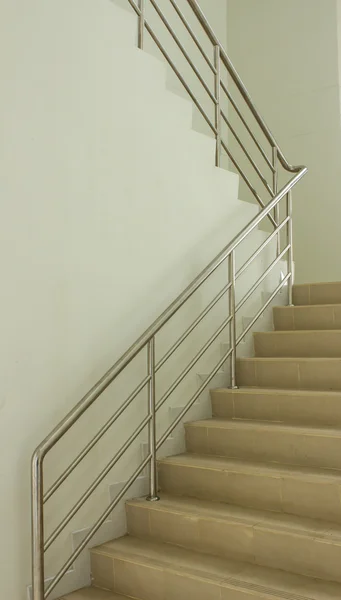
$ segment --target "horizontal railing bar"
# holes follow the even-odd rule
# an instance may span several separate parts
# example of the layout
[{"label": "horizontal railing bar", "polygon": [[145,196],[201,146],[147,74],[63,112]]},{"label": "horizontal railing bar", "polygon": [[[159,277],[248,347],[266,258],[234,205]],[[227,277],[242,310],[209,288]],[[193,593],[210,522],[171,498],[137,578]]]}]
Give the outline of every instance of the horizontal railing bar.
[{"label": "horizontal railing bar", "polygon": [[276,289],[271,295],[263,306],[257,313],[256,315],[243,332],[238,338],[237,340],[237,344],[239,344],[247,334],[256,322],[262,315],[265,310],[273,300],[288,280],[291,278],[292,274],[288,273],[284,278]]},{"label": "horizontal railing bar", "polygon": [[217,134],[217,130],[207,115],[205,111],[187,84],[184,78],[181,74],[177,68],[175,64],[171,59],[169,55],[164,48],[150,26],[146,21],[145,23],[145,27],[148,32],[155,43],[175,73],[196,106],[215,135]]},{"label": "horizontal railing bar", "polygon": [[232,320],[231,315],[223,321],[223,322],[203,347],[191,361],[169,388],[164,394],[157,404],[156,408],[157,412],[183,380],[193,367],[203,355],[222,332]]},{"label": "horizontal railing bar", "polygon": [[241,301],[237,304],[236,309],[237,313],[240,309],[252,295],[257,288],[264,280],[276,265],[290,249],[290,245],[287,245],[286,247],[277,257],[270,265],[262,275],[253,285]]},{"label": "horizontal railing bar", "polygon": [[125,353],[105,374],[65,417],[37,448],[33,456],[32,460],[38,463],[42,461],[45,455],[61,438],[117,376],[141,351],[152,337],[164,326],[179,309],[217,269],[226,259],[263,220],[274,208],[278,203],[300,180],[308,172],[305,166],[301,171],[292,178],[278,193],[273,200],[248,223],[240,233],[236,236],[186,288]]},{"label": "horizontal railing bar", "polygon": [[199,21],[214,45],[219,45],[222,61],[234,81],[242,96],[267,139],[270,143],[272,147],[277,148],[279,159],[285,170],[295,173],[301,172],[306,167],[302,166],[293,166],[289,164],[271,132],[255,106],[250,95],[223,47],[206,18],[197,1],[198,0],[187,0],[197,17]]},{"label": "horizontal railing bar", "polygon": [[250,265],[260,253],[264,250],[274,237],[276,237],[279,232],[283,227],[287,224],[291,217],[290,216],[285,219],[285,220],[281,222],[277,229],[265,240],[253,254],[242,266],[237,272],[236,275],[236,279],[238,279],[242,274]]},{"label": "horizontal railing bar", "polygon": [[100,518],[98,519],[84,539],[64,565],[60,570],[46,590],[44,595],[44,599],[47,598],[65,574],[72,566],[75,561],[99,529],[109,516],[119,502],[121,501],[125,494],[146,466],[151,459],[151,455],[150,453],[136,470],[122,489],[112,502],[110,504]]},{"label": "horizontal railing bar", "polygon": [[273,173],[275,172],[274,166],[272,164],[265,151],[262,147],[253,133],[247,122],[243,116],[237,105],[223,81],[221,81],[221,86],[239,117],[257,147],[262,155],[264,159]]},{"label": "horizontal railing bar", "polygon": [[190,57],[186,50],[173,30],[171,26],[159,7],[155,1],[156,0],[149,0],[151,4],[157,13],[173,39],[182,53],[185,58],[207,93],[215,106],[218,101],[211,91],[209,87]]},{"label": "horizontal railing bar", "polygon": [[182,419],[198,398],[216,374],[232,353],[232,349],[230,348],[219,361],[216,366],[207,378],[195,393],[173,423],[161,437],[157,444],[157,449],[159,449]]},{"label": "horizontal railing bar", "polygon": [[230,130],[252,166],[261,180],[266,189],[273,198],[275,193],[266,180],[262,173],[253,159],[249,153],[244,146],[240,138],[222,110],[221,111],[221,115],[223,119],[227,126]]},{"label": "horizontal railing bar", "polygon": [[182,343],[188,336],[210,311],[231,287],[231,283],[229,283],[221,290],[204,310],[200,314],[197,318],[178,340],[169,350],[159,362],[156,366],[155,372],[159,372],[158,371],[172,355]]},{"label": "horizontal railing bar", "polygon": [[[221,140],[221,145],[241,176],[256,199],[259,204],[263,209],[265,207],[264,203],[261,199],[254,187],[252,185],[248,178],[245,174],[242,169],[229,150],[226,144]],[[268,218],[275,227],[277,227],[277,223],[273,218],[271,214],[268,214]]]},{"label": "horizontal railing bar", "polygon": [[214,74],[216,74],[217,70],[212,62],[205,52],[195,34],[185,17],[176,3],[175,0],[169,0],[178,15],[180,19],[190,35],[206,62]]},{"label": "horizontal railing bar", "polygon": [[142,16],[140,15],[142,14],[140,9],[135,3],[133,0],[128,0],[129,2],[129,3],[134,10],[138,16]]},{"label": "horizontal railing bar", "polygon": [[143,430],[152,418],[151,415],[147,415],[147,416],[128,439],[125,443],[101,472],[76,503],[52,533],[46,541],[44,547],[44,553],[51,545],[84,504],[107,475]]},{"label": "horizontal railing bar", "polygon": [[99,431],[68,467],[60,476],[47,492],[44,496],[44,502],[48,501],[48,500],[79,464],[109,429],[136,397],[144,388],[150,380],[150,376],[147,376],[132,393],[128,398],[114,414]]}]

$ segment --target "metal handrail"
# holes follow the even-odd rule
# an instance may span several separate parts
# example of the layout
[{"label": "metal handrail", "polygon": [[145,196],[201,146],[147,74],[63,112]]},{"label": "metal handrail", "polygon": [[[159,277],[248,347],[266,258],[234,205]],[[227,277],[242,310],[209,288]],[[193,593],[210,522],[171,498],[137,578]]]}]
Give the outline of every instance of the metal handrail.
[{"label": "metal handrail", "polygon": [[216,270],[239,245],[249,235],[300,180],[307,172],[308,168],[302,167],[301,171],[284,186],[271,202],[248,223],[242,230],[194,280],[153,323],[110,369],[106,373],[43,441],[39,446],[36,452],[38,458],[42,459],[45,455],[61,438],[80,417],[106,389],[113,381],[171,318],[181,307]]},{"label": "metal handrail", "polygon": [[[156,1],[149,1],[200,82],[215,108],[214,122],[211,120],[146,18],[145,8],[146,0],[138,0],[138,5],[132,0],[127,0],[138,16],[139,47],[143,48],[145,32],[149,34],[181,82],[216,137],[216,165],[220,164],[221,148],[226,153],[261,206],[261,210],[171,304],[92,388],[38,446],[32,458],[32,514],[33,600],[44,600],[55,588],[136,479],[149,463],[150,469],[150,492],[147,500],[157,500],[156,453],[227,360],[231,359],[231,388],[236,387],[236,355],[237,347],[284,285],[288,285],[290,304],[292,300],[293,268],[292,233],[292,190],[307,172],[306,167],[289,164],[253,103],[244,85],[198,4],[196,0],[186,0],[214,47],[214,65],[203,49],[193,29],[174,0],[168,0],[214,75],[215,81],[213,94]],[[149,452],[119,493],[93,525],[86,536],[45,589],[44,580],[44,552],[49,548],[111,470],[139,436],[146,427],[149,434]],[[46,455],[78,421],[116,378],[143,351],[147,351],[147,373],[128,397],[71,462],[45,493],[44,489],[44,460]],[[148,388],[148,412],[125,442],[116,452],[99,474],[95,475],[88,487],[45,540],[44,535],[44,505],[48,501],[136,398],[144,388]],[[223,331],[229,326],[230,346],[166,431],[157,440],[156,429],[157,413],[171,395]],[[225,295],[229,295],[229,311],[218,327],[160,398],[156,399],[155,376],[180,346]],[[216,271],[226,261],[228,261],[228,280],[222,288],[158,361],[155,356],[155,339],[157,334]],[[237,338],[236,331],[236,315],[283,257],[287,257],[288,272],[249,324]],[[276,257],[240,300],[236,303],[236,282],[257,257],[275,238],[277,242]],[[239,134],[231,124],[221,106],[221,94],[225,94],[271,171],[271,185],[267,180],[242,142]],[[228,126],[255,172],[261,180],[272,199],[266,205],[222,138],[222,120]],[[272,163],[221,78],[221,63],[227,69],[248,107],[272,148]],[[241,244],[264,219],[270,219],[274,230],[237,271],[236,267],[236,252]],[[278,192],[278,160],[286,171],[296,174]],[[287,216],[280,222],[279,204],[285,197]],[[282,250],[280,234],[285,228],[287,241]]]},{"label": "metal handrail", "polygon": [[304,165],[294,166],[289,163],[286,158],[260,113],[257,109],[246,87],[211,26],[199,5],[197,0],[187,0],[197,17],[203,28],[213,44],[219,46],[221,58],[226,68],[233,79],[247,105],[272,147],[277,148],[278,157],[284,169],[290,172],[297,173],[304,169]]}]

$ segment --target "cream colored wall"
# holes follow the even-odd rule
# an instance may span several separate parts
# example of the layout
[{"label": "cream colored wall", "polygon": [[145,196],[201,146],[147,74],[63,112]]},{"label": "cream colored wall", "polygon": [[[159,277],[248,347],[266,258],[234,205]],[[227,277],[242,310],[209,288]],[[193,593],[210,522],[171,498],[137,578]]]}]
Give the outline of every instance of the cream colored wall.
[{"label": "cream colored wall", "polygon": [[298,282],[341,279],[341,237],[340,233],[341,215],[340,189],[341,183],[340,85],[340,73],[338,55],[340,44],[340,3],[335,0],[257,0],[228,0],[228,52],[259,109],[292,164],[307,164],[310,172],[294,194],[294,231],[296,270],[296,278]]}]

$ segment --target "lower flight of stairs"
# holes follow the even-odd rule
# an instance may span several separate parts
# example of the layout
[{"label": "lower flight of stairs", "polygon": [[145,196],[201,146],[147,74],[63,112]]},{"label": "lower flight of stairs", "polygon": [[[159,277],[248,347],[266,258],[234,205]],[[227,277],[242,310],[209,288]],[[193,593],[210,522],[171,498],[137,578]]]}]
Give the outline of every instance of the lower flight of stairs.
[{"label": "lower flight of stairs", "polygon": [[185,424],[187,453],[159,460],[160,501],[152,503],[140,498],[126,503],[128,535],[91,550],[93,587],[66,596],[67,600],[117,600],[128,597],[140,600],[319,600],[341,599],[341,283],[294,286],[294,307],[278,307],[274,309],[275,332],[255,333],[255,357],[238,360],[238,390],[211,390],[213,418]]}]

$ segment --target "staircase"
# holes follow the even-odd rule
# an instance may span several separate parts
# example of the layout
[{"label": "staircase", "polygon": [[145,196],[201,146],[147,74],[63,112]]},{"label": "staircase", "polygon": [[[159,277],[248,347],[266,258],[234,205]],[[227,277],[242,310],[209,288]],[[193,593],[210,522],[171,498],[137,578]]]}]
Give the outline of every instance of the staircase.
[{"label": "staircase", "polygon": [[[111,133],[123,132],[125,155],[106,155],[106,168],[124,183],[120,197],[124,205],[126,176],[123,170],[141,136],[146,142],[136,155],[139,179],[156,180],[157,197],[149,224],[153,250],[145,265],[141,263],[141,284],[150,292],[144,269],[148,270],[161,247],[154,221],[177,218],[171,231],[169,253],[176,253],[176,237],[182,228],[187,237],[191,220],[172,207],[172,197],[182,190],[185,206],[192,204],[204,233],[214,209],[209,200],[216,196],[230,208],[229,231],[223,230],[224,247],[203,267],[193,269],[196,276],[117,361],[38,445],[31,461],[32,583],[28,597],[33,600],[134,598],[140,600],[178,600],[190,596],[205,600],[246,600],[272,598],[329,600],[341,596],[341,579],[335,554],[341,546],[337,523],[341,523],[339,436],[337,418],[341,383],[338,321],[341,317],[341,284],[293,286],[293,191],[308,169],[290,164],[255,107],[245,87],[196,0],[123,0],[119,9],[108,1],[73,3],[74,16],[86,9],[85,41],[98,25],[105,36],[100,54],[93,56],[94,78],[99,66],[109,77],[111,96],[98,89],[98,96],[120,105]],[[268,309],[281,302],[289,305],[274,308],[275,331],[262,331],[254,336],[255,357],[247,357],[248,339]],[[194,410],[210,387],[217,387],[217,378],[223,378],[225,388],[211,390],[213,418],[201,420]],[[192,104],[166,90],[166,64],[183,87]],[[178,164],[162,187],[156,174],[175,157]],[[199,135],[189,128],[193,105],[203,129]],[[94,122],[95,137],[101,141],[108,124]],[[174,132],[182,136],[175,152],[169,143]],[[148,496],[134,501],[143,479]],[[119,264],[124,277],[130,273],[123,254]],[[110,479],[119,462],[121,480]],[[126,499],[126,524],[119,509]],[[133,260],[140,245],[131,240]],[[201,416],[209,414],[210,403],[199,410]],[[130,136],[125,124],[125,110],[132,128]],[[146,198],[138,207],[137,219],[146,206]],[[202,63],[192,57],[193,50],[200,53]],[[175,435],[186,433],[178,447]],[[197,201],[199,188],[203,202],[201,210]],[[89,285],[96,287],[96,278],[90,277]],[[239,179],[243,198],[237,197]],[[111,34],[111,22],[119,34]],[[107,234],[113,235],[109,219]],[[104,62],[109,52],[113,61]],[[158,119],[152,117],[158,105]],[[210,246],[203,233],[200,239]]]},{"label": "staircase", "polygon": [[294,286],[293,297],[295,306],[273,308],[275,331],[255,333],[255,357],[236,361],[239,389],[216,389],[211,391],[213,419],[186,423],[186,453],[160,460],[158,464],[160,501],[149,503],[142,499],[128,501],[126,505],[128,535],[95,548],[91,552],[93,587],[66,596],[64,600],[112,600],[127,597],[142,600],[181,600],[189,597],[205,600],[251,600],[255,599],[334,600],[341,597],[341,434],[341,283]]}]

